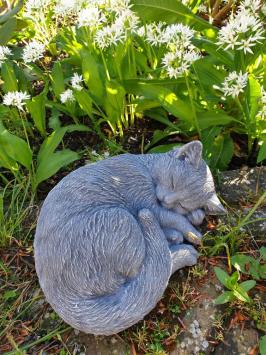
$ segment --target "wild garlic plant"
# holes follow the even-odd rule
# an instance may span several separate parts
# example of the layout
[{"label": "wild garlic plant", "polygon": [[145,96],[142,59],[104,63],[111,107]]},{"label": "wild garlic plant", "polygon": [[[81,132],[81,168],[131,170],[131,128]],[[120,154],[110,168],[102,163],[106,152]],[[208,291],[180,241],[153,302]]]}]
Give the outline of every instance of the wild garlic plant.
[{"label": "wild garlic plant", "polygon": [[[70,116],[78,128],[82,122],[104,139],[102,124],[107,123],[113,135],[121,134],[137,119],[149,117],[166,125],[165,130],[156,131],[146,150],[161,151],[159,143],[171,135],[180,133],[193,137],[198,136],[203,141],[205,158],[212,168],[225,169],[235,152],[231,133],[244,134],[248,137],[248,154],[257,149],[257,162],[266,159],[265,81],[263,68],[266,58],[265,50],[266,34],[264,26],[265,10],[259,0],[244,0],[230,8],[230,3],[221,6],[227,6],[229,15],[222,18],[223,8],[215,9],[207,2],[166,0],[163,5],[157,0],[73,0],[26,0],[22,9],[16,16],[21,21],[19,30],[10,34],[0,20],[0,98],[0,112],[7,129],[14,133],[12,122],[5,117],[13,117],[14,123],[22,111],[24,127],[18,135],[31,149],[35,132],[41,135],[44,141],[64,127],[64,122],[60,117]],[[15,154],[12,159],[22,164]],[[30,136],[27,144],[26,133]]]}]

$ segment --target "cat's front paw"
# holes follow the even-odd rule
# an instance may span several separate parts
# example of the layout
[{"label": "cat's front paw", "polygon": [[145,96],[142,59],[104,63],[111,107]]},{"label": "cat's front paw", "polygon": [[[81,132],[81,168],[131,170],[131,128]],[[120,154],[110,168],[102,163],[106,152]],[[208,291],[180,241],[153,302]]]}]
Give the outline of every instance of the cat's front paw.
[{"label": "cat's front paw", "polygon": [[201,209],[197,209],[193,211],[192,211],[189,213],[187,215],[188,220],[194,225],[196,226],[201,225],[205,217],[205,212]]},{"label": "cat's front paw", "polygon": [[179,231],[175,229],[171,228],[164,228],[163,231],[168,241],[168,242],[172,243],[177,244],[183,243],[183,236],[182,232]]}]

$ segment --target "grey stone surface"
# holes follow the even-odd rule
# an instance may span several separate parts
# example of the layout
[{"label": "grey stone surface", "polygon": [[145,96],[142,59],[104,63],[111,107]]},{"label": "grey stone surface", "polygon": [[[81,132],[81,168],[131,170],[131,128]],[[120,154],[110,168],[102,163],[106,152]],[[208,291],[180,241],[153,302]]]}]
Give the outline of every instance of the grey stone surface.
[{"label": "grey stone surface", "polygon": [[201,295],[199,302],[194,307],[187,310],[182,320],[186,328],[181,334],[178,339],[178,343],[175,350],[169,355],[188,355],[204,353],[205,354],[210,354],[212,347],[208,340],[208,339],[216,322],[217,317],[219,317],[220,311],[218,307],[214,305],[213,301],[218,296],[217,285],[211,282],[198,289]]},{"label": "grey stone surface", "polygon": [[250,354],[252,349],[256,347],[258,343],[258,333],[255,329],[245,328],[241,329],[238,327],[231,329],[225,333],[224,340],[221,344],[216,347],[214,354],[217,355],[223,355],[227,354],[234,355],[246,355]]}]

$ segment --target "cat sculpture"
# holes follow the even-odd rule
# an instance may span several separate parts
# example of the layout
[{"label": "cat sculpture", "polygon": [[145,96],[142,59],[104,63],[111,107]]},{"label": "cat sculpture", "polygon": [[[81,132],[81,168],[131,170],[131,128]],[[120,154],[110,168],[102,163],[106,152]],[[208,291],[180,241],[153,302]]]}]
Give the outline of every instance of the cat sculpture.
[{"label": "cat sculpture", "polygon": [[200,244],[202,236],[195,226],[201,224],[206,213],[214,214],[223,213],[224,209],[217,197],[211,172],[202,158],[202,144],[198,141],[194,141],[167,153],[139,155],[124,154],[81,167],[64,177],[49,193],[43,204],[38,220],[34,244],[36,268],[40,284],[48,302],[64,321],[81,331],[98,335],[108,335],[117,333],[131,326],[140,320],[153,309],[164,293],[171,275],[178,269],[196,264],[198,255],[197,251],[191,244]]}]

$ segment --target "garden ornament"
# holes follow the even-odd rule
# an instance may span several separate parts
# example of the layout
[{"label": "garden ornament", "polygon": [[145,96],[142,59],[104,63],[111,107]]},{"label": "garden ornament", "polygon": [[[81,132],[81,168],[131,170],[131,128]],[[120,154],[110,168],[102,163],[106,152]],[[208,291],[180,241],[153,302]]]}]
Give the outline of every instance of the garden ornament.
[{"label": "garden ornament", "polygon": [[110,335],[121,331],[131,326],[140,320],[153,309],[164,293],[171,275],[180,268],[193,265],[197,262],[197,250],[185,241],[200,245],[202,234],[194,227],[201,224],[206,213],[216,214],[223,213],[224,209],[218,199],[210,170],[202,158],[202,144],[198,141],[194,141],[167,153],[140,155],[124,154],[81,167],[62,179],[50,192],[44,202],[39,216],[34,243],[36,268],[40,283],[48,302],[65,321],[75,328],[87,333]]}]

